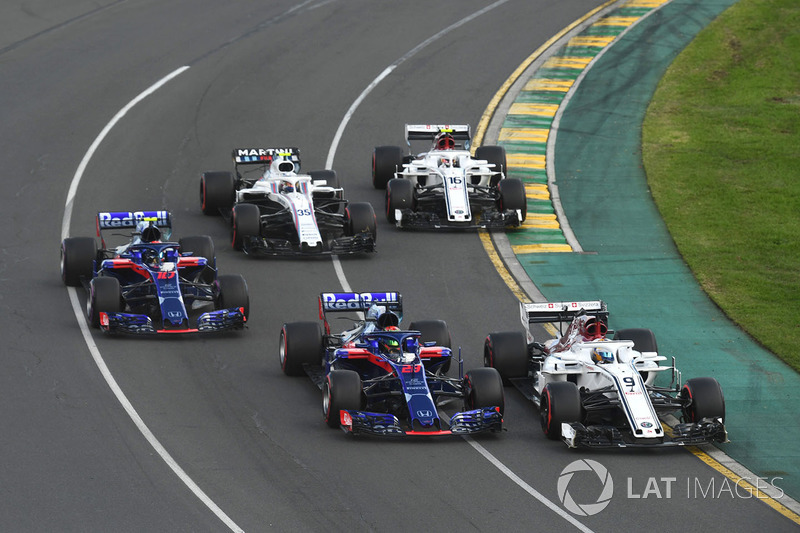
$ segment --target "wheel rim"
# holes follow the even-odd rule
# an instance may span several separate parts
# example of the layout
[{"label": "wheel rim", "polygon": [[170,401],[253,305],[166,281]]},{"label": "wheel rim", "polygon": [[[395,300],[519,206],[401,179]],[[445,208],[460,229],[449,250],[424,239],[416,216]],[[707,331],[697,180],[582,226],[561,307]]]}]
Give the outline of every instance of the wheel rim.
[{"label": "wheel rim", "polygon": [[280,363],[282,368],[285,368],[286,362],[286,338],[284,332],[282,332],[280,341],[279,350]]},{"label": "wheel rim", "polygon": [[326,381],[324,388],[323,395],[323,412],[326,421],[329,420],[330,404],[330,387]]}]

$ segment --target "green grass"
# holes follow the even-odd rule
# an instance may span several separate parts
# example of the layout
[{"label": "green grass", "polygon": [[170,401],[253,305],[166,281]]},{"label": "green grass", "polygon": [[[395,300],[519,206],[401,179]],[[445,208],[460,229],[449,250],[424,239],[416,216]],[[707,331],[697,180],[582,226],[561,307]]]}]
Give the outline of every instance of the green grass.
[{"label": "green grass", "polygon": [[643,124],[643,156],[649,184],[657,205],[683,257],[706,292],[728,316],[755,339],[800,372],[800,30],[800,3],[796,0],[741,0],[712,23],[677,57],[658,86]]}]

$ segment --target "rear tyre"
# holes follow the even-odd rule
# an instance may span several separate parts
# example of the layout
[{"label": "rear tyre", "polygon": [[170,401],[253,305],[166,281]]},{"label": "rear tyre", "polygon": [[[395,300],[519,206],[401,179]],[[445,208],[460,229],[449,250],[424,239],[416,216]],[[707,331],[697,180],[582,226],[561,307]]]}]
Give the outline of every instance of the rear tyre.
[{"label": "rear tyre", "polygon": [[528,362],[529,358],[526,337],[522,332],[496,332],[488,335],[484,344],[484,366],[495,368],[501,376],[504,384],[508,385],[511,378],[525,377],[528,373]]},{"label": "rear tyre", "polygon": [[295,322],[293,323],[285,323],[282,328],[280,338],[279,354],[282,371],[288,376],[299,376],[304,374],[304,365],[319,365],[323,355],[323,339],[319,324],[315,322]]},{"label": "rear tyre", "polygon": [[390,179],[386,188],[385,203],[387,220],[391,223],[396,223],[396,210],[410,209],[414,211],[416,204],[414,190],[414,185],[410,180],[401,178]]},{"label": "rear tyre", "polygon": [[201,207],[203,214],[211,216],[216,215],[220,215],[222,211],[227,211],[233,206],[235,194],[235,181],[231,172],[206,172],[201,175],[200,188],[200,195]]},{"label": "rear tyre", "polygon": [[715,418],[720,417],[724,423],[725,417],[725,402],[721,387],[715,378],[707,377],[700,377],[687,380],[683,386],[680,395],[684,400],[690,400],[690,402],[683,410],[684,420],[688,422],[698,422],[705,418]]},{"label": "rear tyre", "polygon": [[521,218],[520,223],[526,219],[527,213],[527,200],[524,185],[521,180],[514,178],[507,178],[500,181],[498,185],[498,189],[500,194],[499,207],[502,210],[521,210]]},{"label": "rear tyre", "polygon": [[377,241],[377,225],[375,212],[371,204],[366,202],[349,203],[347,210],[348,214],[348,221],[347,234],[351,236],[361,233],[366,233],[372,235],[374,243]]},{"label": "rear tyre", "polygon": [[[479,160],[485,160],[491,164],[494,164],[494,172],[505,174],[507,167],[507,160],[505,148],[501,146],[481,146],[476,149],[475,158]],[[493,185],[500,181],[500,175],[494,175],[490,182]]]},{"label": "rear tyre", "polygon": [[120,284],[117,278],[102,276],[91,280],[89,288],[89,295],[86,308],[87,318],[92,328],[100,328],[100,313],[118,313],[122,311],[122,306]]},{"label": "rear tyre", "polygon": [[[445,321],[441,320],[422,320],[420,321],[415,321],[410,324],[409,329],[420,331],[420,342],[435,342],[437,346],[451,348],[451,336],[449,330]],[[439,368],[442,374],[447,373],[451,366],[452,356],[444,361]]]},{"label": "rear tyre", "polygon": [[98,251],[95,239],[91,237],[75,237],[64,239],[61,244],[61,252],[60,265],[62,281],[68,286],[74,286],[76,287],[81,285],[81,278],[88,280],[92,278],[93,274],[93,265]]},{"label": "rear tyre", "polygon": [[337,175],[335,170],[327,169],[329,170],[322,170],[310,171],[309,174],[313,181],[322,180],[326,180],[326,186],[336,188],[340,188],[341,186]]},{"label": "rear tyre", "polygon": [[211,237],[206,235],[201,236],[190,236],[179,239],[180,253],[186,253],[191,252],[193,257],[202,257],[206,259],[208,267],[214,270],[205,269],[200,280],[204,283],[212,283],[216,276],[215,272],[216,268],[215,245]]},{"label": "rear tyre", "polygon": [[502,380],[499,373],[494,368],[478,368],[467,372],[464,377],[463,385],[465,394],[464,401],[465,410],[468,410],[491,407],[499,407],[501,415],[504,413],[504,392]]},{"label": "rear tyre", "polygon": [[562,423],[580,422],[582,418],[581,413],[581,404],[580,395],[577,387],[573,382],[553,382],[546,384],[541,395],[540,411],[542,428],[547,438],[553,440],[561,439],[561,427]]},{"label": "rear tyre", "polygon": [[243,308],[245,319],[249,318],[249,297],[248,288],[245,279],[239,274],[220,275],[217,280],[219,284],[220,290],[217,305],[217,309]]},{"label": "rear tyre", "polygon": [[253,204],[238,204],[233,207],[232,222],[232,235],[231,239],[232,243],[232,247],[236,250],[241,250],[246,237],[253,236],[260,237],[260,210],[258,206]]},{"label": "rear tyre", "polygon": [[323,386],[323,414],[326,424],[332,428],[338,428],[340,424],[340,410],[359,410],[361,406],[362,383],[359,374],[351,370],[332,370],[327,376]]},{"label": "rear tyre", "polygon": [[614,340],[632,340],[634,343],[634,349],[640,352],[658,352],[657,345],[655,336],[651,329],[644,328],[630,328],[617,330],[614,335]]},{"label": "rear tyre", "polygon": [[393,178],[396,171],[402,168],[403,156],[403,151],[401,147],[397,146],[378,146],[373,150],[372,165],[372,178],[374,189],[385,189],[389,180]]}]

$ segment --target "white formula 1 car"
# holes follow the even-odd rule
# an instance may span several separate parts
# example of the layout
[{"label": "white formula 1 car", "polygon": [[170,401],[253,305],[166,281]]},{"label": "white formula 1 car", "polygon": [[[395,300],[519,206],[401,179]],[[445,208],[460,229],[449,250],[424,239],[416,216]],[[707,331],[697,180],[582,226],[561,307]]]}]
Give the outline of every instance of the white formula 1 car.
[{"label": "white formula 1 car", "polygon": [[[623,329],[613,332],[607,329],[608,311],[603,301],[580,301],[576,302],[521,303],[521,319],[527,333],[507,332],[489,334],[484,344],[484,364],[498,370],[505,383],[511,383],[539,407],[543,431],[549,439],[563,439],[569,447],[637,447],[693,445],[714,441],[727,443],[727,433],[724,426],[725,404],[721,387],[715,378],[705,377],[688,379],[682,386],[673,359],[671,366],[659,366],[667,358],[659,355],[654,334],[650,329]],[[569,324],[559,337],[543,343],[535,342],[529,328],[530,323]],[[663,428],[660,417],[680,410],[683,421],[671,428]],[[657,374],[671,370],[670,386],[655,386]]]},{"label": "white formula 1 car", "polygon": [[[377,146],[373,152],[373,187],[386,190],[385,202],[387,219],[401,228],[436,229],[441,228],[483,228],[494,229],[520,226],[527,216],[527,201],[524,185],[520,179],[506,177],[506,152],[502,146],[482,146],[477,148],[473,158],[469,150],[470,137],[470,125],[405,125],[406,141],[409,147],[409,156],[398,146]],[[411,155],[412,141],[431,143],[427,152]]]},{"label": "white formula 1 car", "polygon": [[343,199],[343,191],[334,170],[313,171],[307,174],[300,174],[300,157],[298,148],[244,148],[233,150],[234,172],[206,172],[201,175],[200,192],[201,208],[205,215],[221,215],[230,221],[232,233],[232,247],[251,255],[297,255],[350,254],[374,252],[377,233],[375,213],[370,203],[350,203]]}]

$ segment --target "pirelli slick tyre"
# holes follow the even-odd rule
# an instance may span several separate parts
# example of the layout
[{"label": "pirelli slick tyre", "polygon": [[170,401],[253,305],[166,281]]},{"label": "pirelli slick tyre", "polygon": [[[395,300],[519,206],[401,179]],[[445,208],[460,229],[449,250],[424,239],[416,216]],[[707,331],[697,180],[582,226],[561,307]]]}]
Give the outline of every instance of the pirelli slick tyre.
[{"label": "pirelli slick tyre", "polygon": [[527,199],[523,182],[516,178],[507,178],[500,181],[498,185],[499,197],[499,208],[502,210],[517,210],[521,211],[521,218],[520,223],[526,219],[527,213]]},{"label": "pirelli slick tyre", "polygon": [[528,376],[528,365],[529,357],[526,336],[520,332],[496,332],[488,335],[484,344],[484,366],[495,368],[499,373],[505,385],[510,384],[510,379]]},{"label": "pirelli slick tyre", "polygon": [[200,186],[200,199],[202,212],[206,215],[212,216],[221,214],[221,212],[230,210],[234,203],[235,193],[235,181],[232,172],[206,172],[201,175]]},{"label": "pirelli slick tyre", "polygon": [[100,328],[100,313],[118,313],[122,311],[122,303],[120,285],[119,281],[115,277],[102,276],[92,279],[89,285],[89,296],[87,299],[86,312],[88,321],[93,328]]},{"label": "pirelli slick tyre", "polygon": [[332,370],[327,376],[323,385],[323,414],[325,422],[330,428],[338,428],[340,424],[340,411],[345,410],[359,410],[361,406],[362,384],[359,374],[351,370]]},{"label": "pirelli slick tyre", "polygon": [[247,285],[245,279],[239,274],[220,275],[217,280],[219,285],[219,295],[217,301],[217,309],[244,308],[243,312],[245,319],[249,318],[249,294]]},{"label": "pirelli slick tyre", "polygon": [[386,187],[385,203],[387,220],[391,223],[396,223],[396,210],[410,209],[413,210],[416,208],[416,200],[415,196],[414,185],[410,180],[401,178],[390,179]]},{"label": "pirelli slick tyre", "polygon": [[327,169],[325,170],[320,170],[310,171],[309,174],[314,182],[322,180],[326,181],[325,186],[336,188],[340,188],[341,186],[336,171],[331,169]]},{"label": "pirelli slick tyre", "polygon": [[[505,174],[507,167],[507,160],[505,148],[501,146],[496,146],[491,145],[487,146],[481,146],[476,149],[475,155],[475,159],[481,160],[485,160],[489,163],[494,165],[493,170],[498,173],[502,172]],[[495,175],[490,182],[491,185],[496,185],[500,180],[500,175]]]},{"label": "pirelli slick tyre", "polygon": [[206,259],[209,268],[202,273],[200,281],[204,283],[212,283],[216,276],[216,266],[215,247],[212,237],[205,235],[200,236],[190,236],[179,239],[180,253],[191,253],[193,257],[201,257]]},{"label": "pirelli slick tyre", "polygon": [[371,204],[367,202],[356,202],[348,205],[347,210],[347,220],[346,235],[353,236],[362,233],[366,233],[372,235],[374,242],[377,242],[377,225],[375,212]]},{"label": "pirelli slick tyre", "polygon": [[540,411],[542,427],[547,439],[556,440],[562,437],[561,427],[562,423],[580,422],[582,418],[582,410],[580,396],[577,386],[571,382],[550,382],[543,388],[540,404]]},{"label": "pirelli slick tyre", "polygon": [[394,178],[394,175],[397,170],[402,168],[403,156],[403,151],[401,147],[397,146],[379,146],[374,148],[372,159],[372,181],[375,189],[385,189],[389,181]]},{"label": "pirelli slick tyre", "polygon": [[656,338],[652,330],[645,328],[628,328],[628,329],[615,330],[614,337],[615,340],[632,340],[634,343],[634,349],[640,352],[658,352]]},{"label": "pirelli slick tyre", "polygon": [[483,367],[471,370],[466,373],[463,381],[464,395],[464,406],[465,410],[470,410],[491,407],[498,407],[502,415],[504,412],[504,392],[502,380],[499,373],[495,369]]},{"label": "pirelli slick tyre", "polygon": [[[422,320],[411,322],[409,329],[420,331],[420,342],[435,342],[437,346],[451,348],[451,336],[446,322],[442,320]],[[451,366],[452,357],[446,360],[440,367],[440,372],[443,374],[448,372]]]},{"label": "pirelli slick tyre", "polygon": [[279,354],[281,368],[286,376],[299,376],[304,374],[304,365],[319,365],[323,356],[323,339],[319,324],[315,322],[295,322],[283,324],[280,337]]},{"label": "pirelli slick tyre", "polygon": [[711,377],[700,377],[688,379],[683,386],[680,393],[681,398],[687,401],[687,405],[683,409],[683,414],[685,422],[698,422],[705,418],[721,418],[724,423],[725,417],[725,402],[721,387],[717,380]]},{"label": "pirelli slick tyre", "polygon": [[81,278],[88,280],[92,278],[94,261],[96,259],[98,249],[95,239],[91,237],[74,237],[64,239],[61,244],[60,261],[61,277],[65,285],[76,287],[81,285]]},{"label": "pirelli slick tyre", "polygon": [[232,247],[236,250],[242,250],[244,239],[249,236],[260,236],[261,225],[260,220],[260,210],[258,206],[253,204],[238,204],[234,206],[232,214],[231,237]]}]

